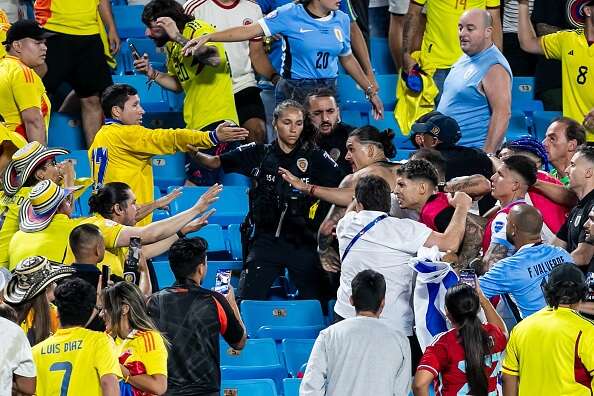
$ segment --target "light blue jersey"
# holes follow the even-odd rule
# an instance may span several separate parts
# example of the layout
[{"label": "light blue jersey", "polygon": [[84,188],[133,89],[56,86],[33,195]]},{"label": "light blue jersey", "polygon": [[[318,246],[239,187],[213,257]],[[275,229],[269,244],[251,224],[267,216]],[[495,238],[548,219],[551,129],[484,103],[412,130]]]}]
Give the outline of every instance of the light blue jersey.
[{"label": "light blue jersey", "polygon": [[[274,69],[282,72],[282,40],[274,40],[271,45],[268,55],[270,61]],[[271,12],[277,8],[292,2],[292,0],[257,0],[258,5],[260,6],[263,14],[265,15]],[[351,23],[356,21],[356,16],[348,0],[342,0],[339,5],[339,9],[348,15]]]},{"label": "light blue jersey", "polygon": [[562,263],[573,263],[573,259],[566,250],[555,246],[544,244],[530,244],[521,247],[515,254],[499,261],[484,275],[479,278],[480,286],[486,297],[490,298],[499,295],[509,293],[517,305],[523,318],[527,317],[546,306],[546,302],[541,287],[542,281],[547,278],[549,273],[553,268]]},{"label": "light blue jersey", "polygon": [[452,67],[445,81],[441,98],[436,111],[453,118],[459,123],[461,137],[457,145],[482,149],[487,138],[489,124],[491,117],[491,110],[487,99],[480,86],[482,80],[493,65],[499,64],[512,76],[512,72],[508,62],[496,46],[492,46],[470,57],[464,53]]},{"label": "light blue jersey", "polygon": [[271,12],[258,22],[262,27],[266,37],[278,34],[282,35],[282,48],[281,73],[284,78],[293,79],[317,79],[336,78],[338,73],[338,57],[351,54],[350,39],[350,21],[348,16],[340,10],[332,12],[327,16],[322,18],[315,18],[301,4],[289,3]]}]

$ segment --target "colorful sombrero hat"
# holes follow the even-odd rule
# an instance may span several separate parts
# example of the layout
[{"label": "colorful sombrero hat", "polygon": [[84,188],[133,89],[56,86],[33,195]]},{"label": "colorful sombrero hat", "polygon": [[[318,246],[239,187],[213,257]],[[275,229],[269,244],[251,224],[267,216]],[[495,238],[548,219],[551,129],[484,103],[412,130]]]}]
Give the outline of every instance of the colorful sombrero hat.
[{"label": "colorful sombrero hat", "polygon": [[44,291],[46,287],[56,280],[70,276],[76,271],[71,267],[63,266],[49,260],[42,256],[34,256],[25,259],[18,263],[11,278],[3,292],[3,297],[6,302],[14,304],[18,304],[26,302]]},{"label": "colorful sombrero hat", "polygon": [[21,188],[23,184],[36,169],[40,165],[46,161],[56,156],[69,153],[69,151],[61,148],[55,148],[49,149],[38,142],[34,141],[27,144],[13,154],[12,159],[8,165],[3,176],[3,184],[5,193],[12,196]]},{"label": "colorful sombrero hat", "polygon": [[36,184],[31,190],[29,194],[29,199],[22,204],[19,213],[19,227],[22,232],[37,232],[43,230],[48,226],[61,203],[74,191],[78,190],[82,186],[63,188],[49,180],[45,180]]}]

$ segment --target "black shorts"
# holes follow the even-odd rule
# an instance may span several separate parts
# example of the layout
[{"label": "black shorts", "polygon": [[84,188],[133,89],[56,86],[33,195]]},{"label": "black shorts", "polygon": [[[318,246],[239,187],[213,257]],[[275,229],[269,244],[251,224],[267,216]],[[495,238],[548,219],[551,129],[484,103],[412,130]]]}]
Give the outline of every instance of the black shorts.
[{"label": "black shorts", "polygon": [[234,98],[239,121],[240,125],[252,118],[258,118],[266,122],[265,108],[260,95],[261,90],[257,87],[248,87],[234,94]]},{"label": "black shorts", "polygon": [[47,47],[46,63],[48,67],[48,71],[43,80],[45,87],[50,94],[54,94],[63,81],[70,84],[79,98],[84,98],[96,95],[101,95],[104,89],[113,84],[110,69],[105,59],[103,44],[98,34],[80,36],[59,33],[46,39]]}]

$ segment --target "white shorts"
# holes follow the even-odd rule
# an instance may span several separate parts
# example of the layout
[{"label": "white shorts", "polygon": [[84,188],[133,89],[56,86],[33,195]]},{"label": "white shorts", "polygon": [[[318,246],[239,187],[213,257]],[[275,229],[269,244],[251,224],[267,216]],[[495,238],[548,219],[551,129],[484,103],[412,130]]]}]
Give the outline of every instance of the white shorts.
[{"label": "white shorts", "polygon": [[407,14],[409,6],[409,0],[389,0],[389,7],[388,9],[391,14],[403,15]]}]

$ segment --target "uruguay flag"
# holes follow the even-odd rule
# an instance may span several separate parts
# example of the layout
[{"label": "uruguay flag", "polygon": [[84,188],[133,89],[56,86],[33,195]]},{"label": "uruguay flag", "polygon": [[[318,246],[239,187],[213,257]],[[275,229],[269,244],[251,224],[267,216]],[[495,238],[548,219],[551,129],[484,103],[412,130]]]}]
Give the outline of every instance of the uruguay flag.
[{"label": "uruguay flag", "polygon": [[413,305],[414,309],[416,334],[422,350],[425,351],[426,347],[430,345],[435,335],[447,331],[448,327],[446,320],[445,309],[445,296],[447,289],[453,286],[459,282],[458,277],[449,264],[444,262],[421,261],[417,258],[409,263],[411,267],[417,274],[415,287],[413,297]]}]

